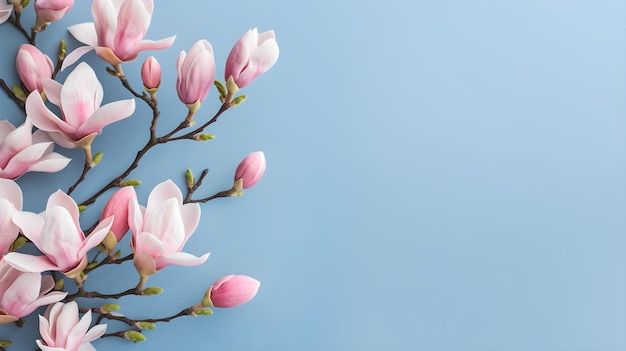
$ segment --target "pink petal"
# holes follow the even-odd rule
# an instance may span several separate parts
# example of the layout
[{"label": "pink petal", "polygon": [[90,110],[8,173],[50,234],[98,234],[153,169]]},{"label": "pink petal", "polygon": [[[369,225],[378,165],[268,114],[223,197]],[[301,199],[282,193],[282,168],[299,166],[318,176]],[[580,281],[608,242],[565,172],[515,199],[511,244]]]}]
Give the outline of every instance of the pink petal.
[{"label": "pink petal", "polygon": [[52,79],[43,79],[42,82],[43,88],[47,99],[55,105],[60,106],[61,104],[61,94],[62,86],[63,85]]},{"label": "pink petal", "polygon": [[54,143],[50,142],[48,143],[42,143],[29,146],[18,153],[11,159],[4,169],[7,174],[11,174],[12,179],[16,178],[24,174],[46,154],[51,152]]},{"label": "pink petal", "polygon": [[31,166],[27,171],[31,172],[57,172],[65,168],[69,163],[71,159],[57,153],[52,152],[46,155],[33,164]]},{"label": "pink petal", "polygon": [[15,206],[16,209],[20,211],[22,210],[22,206],[23,196],[21,189],[18,184],[10,180],[0,179],[0,197],[6,199]]},{"label": "pink petal", "polygon": [[129,99],[127,100],[116,101],[105,105],[96,110],[94,114],[82,125],[78,129],[77,133],[81,135],[85,135],[97,132],[101,132],[104,127],[110,124],[128,117],[135,111],[135,99]]},{"label": "pink petal", "polygon": [[160,257],[156,257],[156,265],[157,271],[168,265],[173,264],[183,266],[194,266],[202,264],[207,260],[210,254],[207,253],[200,257],[197,257],[191,254],[183,252],[176,252]]},{"label": "pink petal", "polygon": [[196,229],[199,223],[201,215],[201,207],[196,203],[190,203],[182,206],[181,212],[185,233],[185,238],[183,246]]},{"label": "pink petal", "polygon": [[55,206],[51,208],[47,206],[46,213],[46,218],[42,232],[46,234],[41,236],[38,248],[57,266],[59,271],[65,272],[74,268],[80,263],[82,258],[79,254],[79,250],[82,248],[84,237],[82,233],[76,230],[76,225],[67,209],[59,206]]},{"label": "pink petal", "polygon": [[115,33],[117,32],[117,17],[119,9],[117,6],[121,6],[121,1],[114,2],[109,0],[94,0],[92,3],[92,14],[94,18],[94,26],[97,36],[99,46],[113,47]]},{"label": "pink petal", "polygon": [[148,208],[146,213],[144,225],[144,230],[151,233],[160,240],[164,246],[164,253],[167,254],[178,251],[182,248],[185,240],[185,230],[180,211],[180,206],[175,199],[171,198],[152,208]]},{"label": "pink petal", "polygon": [[41,216],[31,212],[16,212],[13,216],[13,221],[21,230],[24,235],[36,245],[40,244],[39,243],[43,227],[45,220]]},{"label": "pink petal", "polygon": [[146,232],[142,232],[136,237],[134,249],[136,253],[143,253],[148,254],[153,257],[159,257],[163,255],[165,249],[163,244],[157,237],[150,233]]},{"label": "pink petal", "polygon": [[0,140],[2,140],[10,133],[16,129],[15,126],[8,121],[7,120],[3,120],[1,121],[0,122]]},{"label": "pink petal", "polygon": [[77,232],[82,232],[79,223],[79,212],[78,207],[76,203],[73,198],[72,198],[61,190],[57,190],[57,191],[49,196],[46,207],[48,209],[58,206],[63,208],[70,214],[72,222],[76,224],[75,228]]},{"label": "pink petal", "polygon": [[90,116],[99,108],[103,98],[103,89],[93,69],[86,62],[81,62],[68,76],[61,90],[61,106],[66,123],[71,126],[78,128],[89,119]]},{"label": "pink petal", "polygon": [[83,56],[89,52],[95,49],[95,46],[88,45],[90,46],[85,46],[79,47],[75,49],[66,56],[62,64],[61,71],[63,71],[68,67],[75,63]]},{"label": "pink petal", "polygon": [[248,30],[237,42],[233,47],[230,52],[226,62],[225,73],[224,79],[227,80],[231,74],[236,82],[239,76],[239,75],[246,65],[253,50],[256,47],[258,39],[258,33],[256,28],[253,30]]},{"label": "pink petal", "polygon": [[33,272],[38,273],[51,270],[59,270],[59,267],[49,260],[47,256],[36,256],[24,254],[23,253],[11,252],[4,256],[4,260],[10,265],[15,268],[21,271],[28,272]]},{"label": "pink petal", "polygon": [[175,40],[176,36],[172,36],[167,38],[155,41],[151,40],[144,40],[139,43],[135,48],[135,49],[130,52],[129,55],[133,60],[137,56],[139,52],[149,50],[161,50],[166,49],[172,46]]},{"label": "pink petal", "polygon": [[98,46],[98,38],[96,33],[95,26],[93,22],[87,22],[89,23],[84,23],[73,25],[67,28],[74,38],[79,41],[89,46]]},{"label": "pink petal", "polygon": [[121,59],[125,61],[133,56],[132,51],[144,37],[150,23],[151,15],[147,10],[142,2],[135,0],[130,1],[125,1],[120,8],[117,18],[118,30],[114,38],[113,46],[115,54]]},{"label": "pink petal", "polygon": [[62,306],[62,309],[57,319],[51,320],[51,322],[56,326],[56,332],[54,336],[55,340],[55,345],[60,346],[64,346],[67,344],[67,340],[72,331],[79,321],[78,307],[76,302],[72,301],[73,302],[69,302]]},{"label": "pink petal", "polygon": [[[75,324],[67,335],[67,339],[65,343],[65,348],[68,350],[78,350],[78,349],[83,341],[83,338],[87,332],[91,323],[91,311],[83,315],[79,322]],[[76,315],[78,315],[78,309],[76,309]]]},{"label": "pink petal", "polygon": [[74,132],[75,128],[70,126],[50,111],[45,105],[39,93],[35,91],[27,97],[25,108],[28,117],[35,126],[40,129],[49,132],[58,132],[64,135]]},{"label": "pink petal", "polygon": [[172,180],[168,179],[154,187],[149,195],[147,203],[148,208],[154,207],[170,198],[174,198],[182,205],[182,193],[180,190]]},{"label": "pink petal", "polygon": [[102,242],[109,231],[114,219],[113,217],[109,217],[99,223],[89,236],[85,240],[83,245],[78,254],[80,258],[86,255],[88,251],[95,247]]},{"label": "pink petal", "polygon": [[99,324],[94,326],[84,335],[84,336],[82,340],[83,343],[88,342],[90,342],[99,338],[106,332],[107,326],[106,324]]},{"label": "pink petal", "polygon": [[279,53],[279,48],[275,39],[272,38],[267,40],[256,49],[250,58],[248,65],[238,78],[237,80],[236,80],[240,87],[246,86],[257,77],[268,70],[275,64],[278,59]]}]

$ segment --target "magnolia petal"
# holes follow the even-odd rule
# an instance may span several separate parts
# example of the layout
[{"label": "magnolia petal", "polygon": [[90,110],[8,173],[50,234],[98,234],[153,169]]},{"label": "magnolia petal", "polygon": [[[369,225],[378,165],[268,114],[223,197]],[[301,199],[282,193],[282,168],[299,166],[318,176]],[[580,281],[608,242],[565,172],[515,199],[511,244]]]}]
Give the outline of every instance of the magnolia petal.
[{"label": "magnolia petal", "polygon": [[43,217],[37,214],[30,212],[16,212],[12,217],[13,221],[21,230],[24,235],[36,245],[39,244],[42,231],[43,227],[45,221]]},{"label": "magnolia petal", "polygon": [[275,39],[268,39],[260,46],[255,50],[251,57],[247,67],[245,68],[236,81],[239,87],[242,87],[247,85],[258,76],[268,70],[275,64],[278,59],[279,53],[279,48]]},{"label": "magnolia petal", "polygon": [[5,22],[6,21],[7,21],[10,16],[13,9],[13,5],[11,4],[0,4],[0,24]]},{"label": "magnolia petal", "polygon": [[175,198],[182,205],[182,193],[176,185],[170,178],[154,187],[149,195],[147,203],[147,208],[150,208],[154,207],[170,198]]},{"label": "magnolia petal", "polygon": [[[84,314],[82,318],[76,323],[72,326],[67,335],[67,338],[64,344],[66,350],[78,350],[78,349],[83,341],[83,338],[87,332],[91,323],[92,317],[90,312]],[[78,308],[76,308],[76,315],[78,315]],[[57,323],[59,322],[57,319]]]},{"label": "magnolia petal", "polygon": [[112,102],[103,106],[96,110],[94,114],[84,123],[79,127],[77,133],[84,135],[101,131],[105,126],[126,118],[133,114],[135,109],[135,99],[126,99],[128,100],[123,100]]},{"label": "magnolia petal", "polygon": [[99,47],[95,47],[96,53],[101,59],[110,64],[114,66],[123,63],[123,62],[110,48],[106,47],[98,46]]},{"label": "magnolia petal", "polygon": [[196,229],[199,223],[201,215],[201,206],[197,203],[190,203],[182,206],[181,212],[185,233],[185,239],[184,241],[185,243]]},{"label": "magnolia petal", "polygon": [[165,248],[163,244],[157,237],[150,233],[146,232],[143,232],[136,236],[134,249],[136,253],[144,253],[149,255],[152,257],[159,257],[164,254]]},{"label": "magnolia petal", "polygon": [[129,228],[133,235],[133,242],[136,235],[143,231],[143,214],[140,206],[136,197],[129,202]]},{"label": "magnolia petal", "polygon": [[70,26],[67,29],[74,38],[79,41],[89,46],[98,46],[98,38],[96,32],[95,26],[93,22],[88,22],[86,23],[82,23]]},{"label": "magnolia petal", "polygon": [[45,105],[40,95],[37,91],[33,91],[27,98],[25,106],[26,112],[28,117],[35,126],[40,129],[49,132],[58,132],[64,135],[74,132],[75,128],[70,126],[49,110]]},{"label": "magnolia petal", "polygon": [[27,171],[38,172],[43,172],[52,173],[57,172],[65,168],[69,163],[71,159],[57,153],[53,152],[48,154],[43,157],[38,161],[30,166]]},{"label": "magnolia petal", "polygon": [[[41,336],[43,340],[46,344],[53,344],[54,340],[50,333],[50,326],[49,322],[44,316],[40,315],[39,316],[39,331]],[[40,340],[37,340],[37,341],[39,345]]]},{"label": "magnolia petal", "polygon": [[3,120],[1,121],[0,122],[0,140],[2,140],[10,133],[14,130],[16,129],[14,125],[7,120]]},{"label": "magnolia petal", "polygon": [[22,209],[23,194],[18,184],[11,180],[0,179],[0,198],[6,199],[13,204],[18,211],[21,211]]},{"label": "magnolia petal", "polygon": [[24,149],[15,155],[4,168],[4,171],[13,179],[17,178],[25,173],[29,171],[30,167],[35,164],[46,154],[51,152],[53,145],[52,141],[48,143],[44,143],[32,145]]},{"label": "magnolia petal", "polygon": [[224,80],[228,80],[229,76],[233,76],[233,79],[236,81],[247,63],[252,51],[256,46],[258,39],[258,33],[256,28],[253,30],[248,30],[236,43],[231,50],[226,61]]},{"label": "magnolia petal", "polygon": [[66,292],[52,292],[45,295],[41,296],[30,304],[26,310],[27,314],[31,314],[34,310],[41,306],[43,306],[58,302],[65,298],[68,293]]},{"label": "magnolia petal", "polygon": [[42,79],[42,83],[46,97],[49,101],[58,106],[62,105],[61,104],[61,94],[62,84],[52,79]]},{"label": "magnolia petal", "polygon": [[139,43],[132,52],[131,58],[133,59],[137,56],[139,52],[147,50],[161,50],[166,49],[172,46],[177,36],[171,36],[164,39],[153,41],[155,40],[144,40]]},{"label": "magnolia petal", "polygon": [[141,1],[133,0],[135,1],[125,1],[120,8],[117,18],[118,29],[124,29],[117,31],[114,38],[113,47],[116,54],[121,59],[125,61],[133,55],[132,51],[144,37],[150,24],[151,18],[151,14],[146,9],[144,5]]},{"label": "magnolia petal", "polygon": [[86,333],[82,339],[82,343],[87,343],[97,339],[99,338],[106,332],[107,326],[106,324],[99,324],[94,326]]},{"label": "magnolia petal", "polygon": [[112,47],[113,45],[115,33],[117,32],[117,15],[122,1],[98,0],[93,0],[91,9],[94,19],[94,26],[98,40],[97,45],[108,47]]},{"label": "magnolia petal", "polygon": [[59,268],[58,270],[63,272],[73,270],[81,261],[82,257],[78,254],[83,245],[84,236],[81,231],[76,230],[76,223],[73,221],[68,209],[58,206],[51,207],[47,207],[46,212],[46,218],[42,232],[46,234],[41,236],[38,248]]},{"label": "magnolia petal", "polygon": [[79,314],[77,303],[72,301],[67,303],[63,305],[61,311],[56,319],[51,320],[55,333],[54,337],[56,346],[64,346],[65,349],[67,344],[68,338],[72,333],[74,328],[79,322]]},{"label": "magnolia petal", "polygon": [[103,98],[103,89],[93,69],[86,62],[81,62],[67,77],[61,91],[61,106],[66,123],[72,127],[77,128],[84,124],[100,106]]},{"label": "magnolia petal", "polygon": [[31,272],[38,273],[51,270],[59,270],[59,267],[52,262],[45,256],[36,256],[24,254],[23,253],[11,252],[4,256],[4,260],[10,265],[16,269],[26,272]]},{"label": "magnolia petal", "polygon": [[75,49],[66,56],[62,64],[61,71],[63,71],[68,67],[72,65],[77,62],[80,58],[89,52],[95,49],[95,46],[83,46]]},{"label": "magnolia petal", "polygon": [[208,259],[210,253],[206,253],[200,257],[197,257],[191,254],[183,252],[177,252],[168,255],[156,258],[157,270],[159,270],[168,265],[173,264],[183,266],[194,266],[202,264]]},{"label": "magnolia petal", "polygon": [[76,203],[73,198],[72,198],[61,190],[57,190],[56,192],[49,196],[46,207],[47,211],[48,210],[54,207],[60,207],[66,210],[70,214],[72,222],[75,224],[76,231],[82,233],[82,230],[79,223],[79,212],[78,207]]},{"label": "magnolia petal", "polygon": [[88,237],[87,236],[82,247],[79,252],[79,257],[85,256],[89,250],[95,247],[102,242],[109,231],[111,226],[113,223],[113,217],[109,217],[101,221]]}]

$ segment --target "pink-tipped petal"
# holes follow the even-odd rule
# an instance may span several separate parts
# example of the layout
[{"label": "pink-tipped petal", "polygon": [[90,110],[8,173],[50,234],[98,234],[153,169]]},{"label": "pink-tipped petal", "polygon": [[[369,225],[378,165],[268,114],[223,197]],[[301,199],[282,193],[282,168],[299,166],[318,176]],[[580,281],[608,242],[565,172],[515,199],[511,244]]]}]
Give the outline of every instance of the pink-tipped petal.
[{"label": "pink-tipped petal", "polygon": [[78,128],[84,124],[99,107],[103,98],[103,89],[93,69],[86,63],[82,62],[69,74],[65,82],[61,91],[61,105],[66,123],[74,128]]},{"label": "pink-tipped petal", "polygon": [[48,132],[71,133],[76,129],[68,125],[51,112],[45,105],[39,93],[34,90],[27,98],[25,106],[26,112],[28,117],[35,126],[40,129]]},{"label": "pink-tipped petal", "polygon": [[135,109],[135,99],[129,99],[127,100],[123,100],[112,102],[103,106],[96,110],[94,114],[84,123],[79,127],[77,133],[83,135],[102,131],[105,126],[126,118],[133,114]]},{"label": "pink-tipped petal", "polygon": [[206,253],[200,257],[197,257],[191,254],[183,252],[178,252],[163,256],[156,259],[156,265],[157,271],[168,265],[173,264],[183,266],[194,266],[202,264],[208,259],[210,253]]},{"label": "pink-tipped petal", "polygon": [[4,256],[4,260],[10,265],[15,268],[21,271],[28,272],[33,272],[38,273],[50,270],[56,270],[60,269],[45,256],[36,256],[24,254],[23,253],[11,252]]}]

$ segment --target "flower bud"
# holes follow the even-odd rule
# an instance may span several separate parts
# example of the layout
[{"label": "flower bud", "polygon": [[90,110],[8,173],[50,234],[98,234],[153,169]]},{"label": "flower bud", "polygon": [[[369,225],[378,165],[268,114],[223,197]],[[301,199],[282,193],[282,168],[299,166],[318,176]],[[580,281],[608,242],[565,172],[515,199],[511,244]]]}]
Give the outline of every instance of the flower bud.
[{"label": "flower bud", "polygon": [[258,151],[250,154],[244,158],[238,166],[236,170],[234,180],[237,181],[241,179],[243,183],[242,186],[245,189],[252,187],[260,180],[265,170],[266,166],[266,161],[264,155],[262,151]]},{"label": "flower bud", "polygon": [[52,61],[48,56],[44,54],[36,47],[30,44],[22,44],[19,49],[16,58],[16,66],[19,77],[29,94],[36,89],[39,93],[43,93],[43,86],[42,81],[45,79],[51,78],[54,70]]},{"label": "flower bud", "polygon": [[74,3],[74,0],[36,0],[34,5],[36,14],[36,20],[35,31],[40,31],[46,29],[48,23],[60,20],[72,7]]},{"label": "flower bud", "polygon": [[141,341],[145,341],[147,339],[146,338],[141,332],[132,330],[130,330],[123,333],[123,337],[136,343]]},{"label": "flower bud", "polygon": [[179,56],[177,62],[177,92],[180,100],[185,104],[189,106],[205,100],[210,88],[214,84],[215,71],[216,71],[212,46],[207,40],[200,40],[193,45],[188,53],[182,51]]},{"label": "flower bud", "polygon": [[[103,209],[100,218],[101,221],[114,215],[113,223],[110,230],[114,234],[118,243],[120,241],[129,229],[129,202],[136,197],[135,189],[131,186],[125,186],[114,193],[110,198]],[[112,249],[110,246],[106,248]]]},{"label": "flower bud", "polygon": [[154,56],[149,56],[144,62],[141,68],[141,77],[145,88],[149,91],[156,91],[159,87],[161,83],[161,76],[162,72],[161,67],[159,63]]},{"label": "flower bud", "polygon": [[237,306],[245,303],[251,300],[256,294],[260,286],[260,282],[253,278],[243,275],[228,275],[217,280],[206,292],[200,304],[205,307],[213,307],[228,308]]}]

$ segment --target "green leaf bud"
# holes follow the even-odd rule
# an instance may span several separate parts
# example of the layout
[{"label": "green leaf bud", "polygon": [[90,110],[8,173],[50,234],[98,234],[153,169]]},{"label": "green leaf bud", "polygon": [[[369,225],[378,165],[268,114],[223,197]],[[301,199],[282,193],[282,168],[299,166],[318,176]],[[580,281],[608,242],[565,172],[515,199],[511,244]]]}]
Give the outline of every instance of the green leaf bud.
[{"label": "green leaf bud", "polygon": [[25,101],[27,97],[27,95],[23,89],[20,87],[15,85],[11,87],[11,90],[15,96],[17,98],[22,101]]},{"label": "green leaf bud", "polygon": [[118,310],[122,307],[118,304],[111,303],[103,305],[100,309],[104,312],[107,313]]},{"label": "green leaf bud", "polygon": [[237,106],[244,102],[247,98],[247,95],[240,95],[242,96],[238,96],[233,99],[231,106]]},{"label": "green leaf bud", "polygon": [[142,295],[144,296],[157,295],[161,294],[164,290],[162,288],[158,287],[149,287],[142,290]]},{"label": "green leaf bud", "polygon": [[124,332],[123,336],[127,339],[132,341],[136,343],[137,342],[144,341],[147,339],[146,338],[141,332],[132,330],[131,330]]},{"label": "green leaf bud", "polygon": [[213,313],[212,309],[208,308],[198,308],[200,309],[196,309],[193,311],[195,315],[202,316],[208,316],[213,314]]},{"label": "green leaf bud", "polygon": [[196,140],[201,141],[211,140],[215,138],[215,134],[203,133],[196,136]]},{"label": "green leaf bud", "polygon": [[87,206],[83,205],[79,205],[78,208],[79,212],[82,212],[86,210],[87,208]]},{"label": "green leaf bud", "polygon": [[186,172],[186,177],[187,185],[192,188],[195,183],[195,179],[193,174],[191,170],[189,169],[187,169]]},{"label": "green leaf bud", "polygon": [[142,321],[139,322],[135,324],[139,329],[146,330],[151,330],[156,328],[156,324],[154,323]]},{"label": "green leaf bud", "polygon": [[28,240],[27,238],[21,235],[17,237],[11,245],[9,251],[12,252],[17,250],[23,246]]},{"label": "green leaf bud", "polygon": [[226,87],[220,81],[216,80],[215,79],[214,83],[220,95],[220,96],[225,97],[227,94]]},{"label": "green leaf bud", "polygon": [[137,186],[142,184],[143,183],[139,180],[135,179],[130,179],[128,180],[122,181],[120,185],[123,186]]},{"label": "green leaf bud", "polygon": [[10,340],[6,340],[7,339],[3,340],[0,340],[0,347],[7,347],[12,345],[12,342]]},{"label": "green leaf bud", "polygon": [[103,157],[103,152],[99,152],[93,157],[92,161],[94,165],[98,165],[101,161]]},{"label": "green leaf bud", "polygon": [[58,52],[58,56],[60,60],[63,60],[66,56],[67,50],[67,46],[65,40],[61,40],[59,44]]}]

